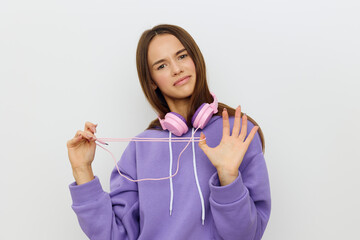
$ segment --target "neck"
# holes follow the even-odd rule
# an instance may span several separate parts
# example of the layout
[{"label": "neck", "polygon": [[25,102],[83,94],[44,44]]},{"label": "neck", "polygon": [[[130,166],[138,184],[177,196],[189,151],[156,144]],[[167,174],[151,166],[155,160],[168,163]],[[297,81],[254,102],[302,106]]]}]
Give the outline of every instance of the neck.
[{"label": "neck", "polygon": [[179,99],[166,99],[166,96],[165,98],[167,103],[169,107],[171,112],[175,112],[179,114],[185,118],[186,119],[187,119],[187,115],[190,103],[190,96],[189,98]]}]

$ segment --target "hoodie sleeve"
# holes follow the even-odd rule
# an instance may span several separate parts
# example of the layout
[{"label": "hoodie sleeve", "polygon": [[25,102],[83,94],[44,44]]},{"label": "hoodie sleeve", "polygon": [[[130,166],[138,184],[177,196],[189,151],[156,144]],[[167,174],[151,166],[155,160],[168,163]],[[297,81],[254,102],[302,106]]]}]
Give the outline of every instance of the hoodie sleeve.
[{"label": "hoodie sleeve", "polygon": [[[97,176],[93,181],[77,186],[75,182],[69,185],[71,195],[73,202],[72,207],[78,218],[79,223],[82,229],[89,239],[98,240],[104,240],[137,239],[139,232],[139,212],[137,184],[129,181],[120,176],[115,168],[112,173],[111,178],[111,192],[107,194],[103,189]],[[136,179],[135,156],[135,144],[131,142],[125,150],[118,164],[121,172],[131,178]]]},{"label": "hoodie sleeve", "polygon": [[216,172],[209,180],[210,190],[210,205],[216,228],[220,236],[224,239],[259,240],[262,236],[269,220],[271,207],[270,188],[268,174],[264,156],[262,152],[260,136],[257,132],[251,143],[240,167],[238,178],[230,184],[225,186],[220,186],[219,178]]}]

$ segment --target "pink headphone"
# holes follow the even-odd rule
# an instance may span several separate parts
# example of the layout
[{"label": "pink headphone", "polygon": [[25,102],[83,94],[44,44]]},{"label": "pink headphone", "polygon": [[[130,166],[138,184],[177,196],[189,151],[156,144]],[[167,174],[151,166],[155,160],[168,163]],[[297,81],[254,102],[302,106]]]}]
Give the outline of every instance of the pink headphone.
[{"label": "pink headphone", "polygon": [[[198,128],[203,129],[211,118],[214,113],[215,115],[218,111],[218,102],[215,94],[211,93],[213,97],[214,101],[210,104],[208,103],[204,103],[197,109],[192,118],[192,124],[194,128]],[[168,130],[176,136],[180,136],[187,132],[188,128],[184,117],[177,113],[173,112],[170,112],[166,114],[164,119],[160,119],[160,117],[158,117],[163,130]]]}]

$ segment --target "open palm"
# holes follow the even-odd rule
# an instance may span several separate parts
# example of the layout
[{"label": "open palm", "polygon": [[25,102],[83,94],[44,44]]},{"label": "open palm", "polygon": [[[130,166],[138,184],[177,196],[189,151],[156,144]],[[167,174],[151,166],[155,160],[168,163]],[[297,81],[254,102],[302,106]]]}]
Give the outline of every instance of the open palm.
[{"label": "open palm", "polygon": [[205,140],[199,142],[199,146],[204,152],[217,170],[221,184],[222,185],[226,185],[231,183],[238,175],[239,167],[243,160],[245,154],[253,138],[259,127],[255,125],[246,139],[247,129],[247,116],[244,114],[242,117],[242,126],[240,126],[241,122],[241,108],[240,106],[236,108],[234,123],[231,136],[230,133],[230,126],[228,113],[225,107],[222,113],[223,121],[223,135],[221,141],[219,145],[213,148],[209,147],[206,143],[205,139],[205,135],[201,132],[200,140]]}]

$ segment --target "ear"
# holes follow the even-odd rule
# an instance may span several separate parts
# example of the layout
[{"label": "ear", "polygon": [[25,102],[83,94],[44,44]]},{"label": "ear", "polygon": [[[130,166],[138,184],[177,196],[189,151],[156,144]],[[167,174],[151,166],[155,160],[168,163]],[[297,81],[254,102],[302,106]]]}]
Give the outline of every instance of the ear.
[{"label": "ear", "polygon": [[151,87],[154,92],[157,88],[158,88],[154,81],[151,81]]}]

